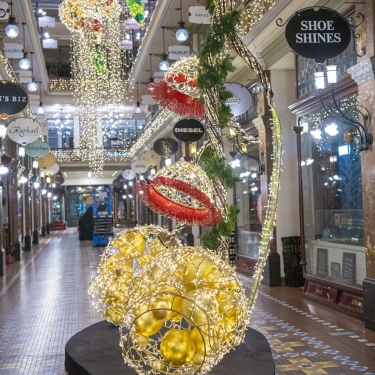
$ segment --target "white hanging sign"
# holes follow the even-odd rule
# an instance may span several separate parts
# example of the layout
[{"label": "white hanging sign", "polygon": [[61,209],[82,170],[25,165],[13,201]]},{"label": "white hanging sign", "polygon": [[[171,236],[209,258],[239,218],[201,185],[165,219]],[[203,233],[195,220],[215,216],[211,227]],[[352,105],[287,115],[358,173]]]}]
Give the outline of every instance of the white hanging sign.
[{"label": "white hanging sign", "polygon": [[54,165],[48,168],[44,169],[43,168],[43,173],[44,172],[46,176],[52,176],[59,172],[59,165],[55,163]]},{"label": "white hanging sign", "polygon": [[44,27],[51,28],[55,27],[55,19],[54,17],[46,16],[41,16],[43,17],[39,17],[39,27]]},{"label": "white hanging sign", "polygon": [[142,95],[142,97],[141,104],[144,105],[154,105],[158,103],[153,99],[151,95]]},{"label": "white hanging sign", "polygon": [[126,29],[139,30],[140,28],[140,26],[136,20],[132,18],[130,18],[124,21],[124,26]]},{"label": "white hanging sign", "polygon": [[57,49],[58,47],[58,43],[57,39],[49,38],[47,39],[43,39],[42,44],[44,49]]},{"label": "white hanging sign", "polygon": [[239,84],[235,83],[226,83],[225,85],[226,89],[232,92],[233,96],[226,101],[226,104],[230,106],[231,112],[234,116],[238,116],[246,112],[251,107],[253,99],[249,90],[245,87]]},{"label": "white hanging sign", "polygon": [[191,6],[193,7],[189,7],[189,14],[188,12],[189,18],[189,22],[197,24],[210,24],[210,15],[207,9],[203,6]]},{"label": "white hanging sign", "polygon": [[139,173],[143,173],[145,172],[150,168],[142,162],[143,161],[138,160],[136,161],[135,161],[131,164],[131,168],[134,172]]},{"label": "white hanging sign", "polygon": [[7,130],[7,134],[10,139],[17,143],[24,145],[36,141],[43,133],[41,125],[36,121],[30,118],[17,118],[8,125]]},{"label": "white hanging sign", "polygon": [[172,60],[178,60],[183,57],[187,57],[190,56],[190,47],[181,45],[176,45],[174,46],[169,46],[168,49],[168,58]]},{"label": "white hanging sign", "polygon": [[136,172],[134,170],[130,169],[127,169],[122,172],[122,176],[127,180],[133,180],[136,176]]},{"label": "white hanging sign", "polygon": [[8,3],[4,2],[5,1],[0,1],[0,20],[5,20],[9,19],[9,15],[10,15],[9,11],[9,7]]},{"label": "white hanging sign", "polygon": [[160,71],[156,72],[154,74],[154,79],[155,83],[156,83],[164,79],[164,72]]},{"label": "white hanging sign", "polygon": [[143,152],[140,156],[140,161],[145,165],[149,167],[152,166],[156,166],[160,163],[161,159],[161,156],[156,153],[155,151],[151,150]]},{"label": "white hanging sign", "polygon": [[4,51],[7,58],[23,58],[24,55],[23,50],[23,45],[18,43],[4,43]]}]

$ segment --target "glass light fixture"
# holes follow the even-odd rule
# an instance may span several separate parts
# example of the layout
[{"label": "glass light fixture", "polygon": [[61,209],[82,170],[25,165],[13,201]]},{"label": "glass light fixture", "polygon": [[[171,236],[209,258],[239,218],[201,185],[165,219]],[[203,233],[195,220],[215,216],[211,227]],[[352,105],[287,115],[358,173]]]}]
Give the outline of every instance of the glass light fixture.
[{"label": "glass light fixture", "polygon": [[36,190],[37,189],[40,187],[40,182],[39,181],[35,181],[33,184],[33,186]]},{"label": "glass light fixture", "polygon": [[21,157],[24,157],[25,155],[25,147],[21,147],[23,146],[19,147],[18,151],[18,155]]},{"label": "glass light fixture", "polygon": [[42,192],[41,190],[42,195],[44,195],[48,192],[47,191],[46,189],[42,189]]},{"label": "glass light fixture", "polygon": [[19,180],[20,183],[23,184],[27,182],[28,181],[27,177],[23,176],[21,176]]},{"label": "glass light fixture", "polygon": [[129,186],[133,186],[133,182],[131,181],[129,181]]},{"label": "glass light fixture", "polygon": [[257,172],[252,171],[250,177],[251,175],[252,180],[253,179],[257,178],[258,175]]},{"label": "glass light fixture", "polygon": [[[46,178],[46,183],[50,184],[51,182],[51,178],[52,177],[48,176]],[[78,191],[78,188],[77,189]]]},{"label": "glass light fixture", "polygon": [[176,39],[180,42],[184,42],[188,39],[189,35],[188,31],[184,28],[185,23],[181,21],[180,23],[179,21],[179,28],[176,32]]},{"label": "glass light fixture", "polygon": [[322,131],[319,129],[314,129],[316,130],[311,130],[310,133],[315,139],[321,140],[322,138]]},{"label": "glass light fixture", "polygon": [[49,198],[52,196],[52,192],[48,192],[47,195],[48,199]]},{"label": "glass light fixture", "polygon": [[5,30],[6,35],[10,38],[15,38],[17,37],[19,33],[19,29],[18,28],[15,24],[15,17],[11,16],[9,18],[9,22]]},{"label": "glass light fixture", "polygon": [[30,92],[34,92],[37,91],[38,87],[37,83],[36,83],[33,78],[33,81],[28,83],[27,87]]},{"label": "glass light fixture", "polygon": [[33,168],[37,169],[38,167],[38,161],[37,160],[33,160],[32,165]]},{"label": "glass light fixture", "polygon": [[26,53],[25,51],[24,56],[19,62],[19,66],[22,70],[26,70],[30,68],[31,63],[29,59],[27,57],[27,51]]},{"label": "glass light fixture", "polygon": [[165,166],[167,166],[171,165],[172,161],[171,162],[171,158],[166,158],[165,161]]},{"label": "glass light fixture", "polygon": [[6,135],[7,129],[5,125],[6,124],[0,124],[0,138],[4,138]]},{"label": "glass light fixture", "polygon": [[40,104],[38,108],[37,109],[37,114],[44,114],[45,112],[45,110],[41,101]]},{"label": "glass light fixture", "polygon": [[324,89],[325,87],[325,81],[324,72],[316,72],[314,73],[316,89]]},{"label": "glass light fixture", "polygon": [[163,57],[162,61],[160,61],[159,65],[159,69],[162,71],[167,71],[169,69],[170,65],[170,64],[167,60],[167,55],[163,55]]},{"label": "glass light fixture", "polygon": [[9,168],[8,168],[2,164],[0,164],[0,175],[3,175],[9,172]]},{"label": "glass light fixture", "polygon": [[140,105],[140,102],[137,102],[137,104],[135,112],[139,114],[140,113],[142,112]]},{"label": "glass light fixture", "polygon": [[325,127],[325,131],[328,135],[332,136],[336,136],[339,132],[338,129],[338,125],[335,123],[331,123]]},{"label": "glass light fixture", "polygon": [[240,167],[241,163],[240,165],[240,160],[238,159],[234,159],[233,161],[229,163],[233,169],[237,167]]},{"label": "glass light fixture", "polygon": [[335,65],[328,65],[327,67],[326,65],[327,76],[327,80],[329,84],[333,84],[337,82],[337,66]]}]

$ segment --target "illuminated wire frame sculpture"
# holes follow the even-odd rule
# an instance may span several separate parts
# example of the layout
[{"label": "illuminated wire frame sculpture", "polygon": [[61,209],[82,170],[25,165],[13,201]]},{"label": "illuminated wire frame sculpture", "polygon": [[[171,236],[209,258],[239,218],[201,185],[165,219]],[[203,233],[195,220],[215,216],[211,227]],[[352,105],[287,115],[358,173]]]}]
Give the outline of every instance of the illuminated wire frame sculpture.
[{"label": "illuminated wire frame sculpture", "polygon": [[187,58],[183,58],[171,65],[164,75],[164,79],[156,83],[150,83],[148,86],[148,93],[161,105],[181,116],[188,116],[204,119],[204,104],[199,102],[199,93],[196,87],[197,71],[198,60],[197,57],[189,57]]},{"label": "illuminated wire frame sculpture", "polygon": [[90,282],[89,289],[89,294],[92,299],[95,309],[107,320],[112,323],[117,325],[122,324],[125,312],[125,307],[128,296],[128,289],[137,268],[146,266],[148,262],[158,254],[166,251],[169,246],[179,246],[180,242],[175,237],[171,237],[168,231],[158,226],[150,225],[148,226],[141,226],[125,230],[117,234],[109,243],[102,255],[98,270],[97,276]]},{"label": "illuminated wire frame sculpture", "polygon": [[[360,151],[367,151],[373,142],[373,136],[367,129],[367,124],[371,117],[367,108],[363,106],[353,106],[347,110],[348,115],[343,112],[335,96],[334,89],[334,85],[337,81],[337,67],[334,65],[330,65],[326,67],[326,72],[321,71],[315,73],[315,83],[318,90],[321,103],[324,110],[334,118],[341,122],[354,127],[359,132]],[[322,91],[325,87],[327,83],[331,85],[330,97],[331,101],[329,103],[325,103],[324,99],[325,99],[324,95]],[[361,116],[363,124],[355,119],[356,115]]]},{"label": "illuminated wire frame sculpture", "polygon": [[160,170],[152,180],[139,181],[134,186],[134,191],[143,202],[156,212],[162,215],[179,220],[181,222],[190,225],[201,225],[210,226],[221,222],[221,213],[215,206],[213,201],[214,193],[213,185],[202,168],[197,165],[183,161],[179,161]]},{"label": "illuminated wire frame sculpture", "polygon": [[171,248],[154,258],[133,277],[133,281],[128,290],[129,296],[127,302],[124,323],[120,328],[123,356],[126,362],[140,374],[206,374],[228,352],[243,341],[249,314],[245,293],[234,269],[217,256],[200,247],[178,247]]}]

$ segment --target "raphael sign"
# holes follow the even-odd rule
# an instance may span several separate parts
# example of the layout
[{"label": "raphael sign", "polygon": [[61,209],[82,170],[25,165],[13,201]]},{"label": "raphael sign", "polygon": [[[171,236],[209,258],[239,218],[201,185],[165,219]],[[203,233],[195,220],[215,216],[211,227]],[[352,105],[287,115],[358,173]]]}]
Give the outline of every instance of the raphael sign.
[{"label": "raphael sign", "polygon": [[[334,57],[342,53],[349,45],[351,38],[352,30],[347,20],[337,12],[331,9],[322,7],[312,7],[303,9],[294,14],[288,22],[285,31],[285,36],[290,47],[298,54],[304,57],[315,59],[317,63],[322,63],[327,59]],[[276,22],[279,24],[279,20]]]}]

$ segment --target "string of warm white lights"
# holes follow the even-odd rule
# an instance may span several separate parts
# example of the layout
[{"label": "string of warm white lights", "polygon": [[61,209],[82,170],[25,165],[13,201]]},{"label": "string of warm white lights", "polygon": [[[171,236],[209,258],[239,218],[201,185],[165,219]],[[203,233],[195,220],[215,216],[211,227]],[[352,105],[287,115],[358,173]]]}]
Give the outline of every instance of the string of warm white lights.
[{"label": "string of warm white lights", "polygon": [[53,91],[73,91],[74,89],[74,85],[72,80],[70,79],[65,79],[59,78],[61,79],[50,79],[50,90]]},{"label": "string of warm white lights", "polygon": [[241,26],[242,30],[241,34],[246,33],[253,28],[256,23],[273,7],[277,0],[248,0],[244,2],[245,8],[242,14],[242,22]]}]

